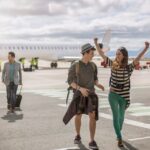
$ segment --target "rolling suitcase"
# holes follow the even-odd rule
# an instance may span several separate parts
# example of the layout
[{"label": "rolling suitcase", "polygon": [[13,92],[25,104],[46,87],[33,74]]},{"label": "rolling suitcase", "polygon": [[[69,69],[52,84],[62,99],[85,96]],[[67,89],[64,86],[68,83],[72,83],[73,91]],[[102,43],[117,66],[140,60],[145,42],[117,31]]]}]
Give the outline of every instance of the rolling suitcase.
[{"label": "rolling suitcase", "polygon": [[21,86],[19,94],[16,95],[16,102],[15,107],[20,108],[21,100],[22,100],[22,96],[21,92],[22,90],[22,86]]}]

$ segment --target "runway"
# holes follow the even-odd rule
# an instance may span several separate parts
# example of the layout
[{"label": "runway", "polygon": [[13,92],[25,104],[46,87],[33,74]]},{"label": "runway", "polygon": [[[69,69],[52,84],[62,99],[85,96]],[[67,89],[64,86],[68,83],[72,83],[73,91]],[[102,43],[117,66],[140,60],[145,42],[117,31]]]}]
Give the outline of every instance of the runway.
[{"label": "runway", "polygon": [[[16,114],[7,114],[6,103],[6,99],[5,86],[0,82],[0,150],[13,150],[11,149],[20,150],[76,150],[87,150],[88,148],[89,137],[88,120],[88,116],[83,116],[81,135],[82,137],[82,144],[78,146],[73,144],[73,140],[75,135],[74,128],[74,119],[66,126],[63,124],[62,120],[63,116],[66,111],[67,107],[65,103],[67,92],[67,88],[68,86],[66,82],[67,78],[68,69],[52,69],[48,70],[40,70],[33,72],[23,72],[23,100],[21,106],[22,111],[16,111]],[[150,144],[149,142],[150,138],[150,78],[150,69],[139,71],[135,70],[132,76],[131,81],[131,105],[127,111],[125,118],[125,122],[123,130],[123,136],[126,146],[125,150],[149,150]],[[105,150],[117,150],[116,139],[113,128],[112,123],[112,116],[110,108],[108,101],[110,69],[99,68],[98,72],[99,82],[105,86],[105,91],[96,90],[100,101],[99,105],[100,117],[97,123],[96,140],[98,145],[100,149]],[[71,100],[71,96],[70,94],[69,103]]]}]

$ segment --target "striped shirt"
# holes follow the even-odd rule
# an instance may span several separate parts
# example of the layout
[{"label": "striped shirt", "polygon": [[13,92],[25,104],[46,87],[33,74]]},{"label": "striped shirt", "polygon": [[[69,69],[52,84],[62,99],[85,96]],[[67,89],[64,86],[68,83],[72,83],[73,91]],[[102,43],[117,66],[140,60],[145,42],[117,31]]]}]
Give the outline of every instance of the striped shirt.
[{"label": "striped shirt", "polygon": [[123,68],[116,69],[112,69],[112,67],[113,61],[107,57],[106,61],[107,65],[111,67],[111,72],[110,83],[110,87],[112,87],[114,92],[118,94],[130,103],[130,78],[132,73],[134,69],[134,65],[133,62],[127,65],[127,67]]}]

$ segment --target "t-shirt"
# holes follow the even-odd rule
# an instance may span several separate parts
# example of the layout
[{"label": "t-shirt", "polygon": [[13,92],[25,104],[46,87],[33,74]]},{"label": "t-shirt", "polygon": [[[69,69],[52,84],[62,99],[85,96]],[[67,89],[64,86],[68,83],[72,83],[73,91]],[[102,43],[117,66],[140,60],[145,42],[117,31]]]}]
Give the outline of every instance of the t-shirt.
[{"label": "t-shirt", "polygon": [[14,82],[14,77],[15,67],[14,63],[12,64],[10,64],[10,82]]},{"label": "t-shirt", "polygon": [[[68,83],[69,85],[73,82],[77,83],[79,86],[92,90],[94,90],[95,81],[98,80],[97,73],[97,67],[93,62],[90,62],[86,64],[84,62],[80,61],[79,62],[76,62],[72,64],[69,70],[68,77]],[[77,63],[79,63],[79,67],[78,76],[76,72],[76,67]],[[91,64],[93,63],[93,65]],[[92,66],[94,65],[94,67]]]},{"label": "t-shirt", "polygon": [[125,68],[113,69],[112,68],[113,61],[109,58],[107,57],[106,61],[107,65],[111,67],[111,72],[110,83],[110,87],[112,87],[114,92],[118,94],[124,98],[125,100],[130,101],[130,78],[134,69],[134,64],[133,62],[127,65]]}]

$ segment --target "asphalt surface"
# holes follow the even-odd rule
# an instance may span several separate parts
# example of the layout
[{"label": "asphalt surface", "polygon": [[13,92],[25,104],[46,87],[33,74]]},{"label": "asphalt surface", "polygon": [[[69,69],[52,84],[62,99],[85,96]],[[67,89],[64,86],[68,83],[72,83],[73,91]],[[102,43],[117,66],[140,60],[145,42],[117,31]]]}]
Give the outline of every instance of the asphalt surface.
[{"label": "asphalt surface", "polygon": [[[67,93],[67,85],[66,81],[68,69],[59,69],[57,70],[41,70],[33,72],[29,72],[23,73],[23,99],[21,105],[21,110],[17,110],[15,114],[8,114],[6,107],[6,99],[5,86],[0,82],[0,150],[51,150],[88,150],[89,137],[88,120],[88,116],[83,116],[82,121],[82,130],[81,128],[82,144],[80,145],[74,145],[73,140],[75,135],[74,124],[74,119],[66,126],[63,124],[62,119],[66,111],[67,107],[65,104],[65,100]],[[149,70],[134,71],[131,82],[132,83],[131,98],[132,103],[130,107],[126,112],[125,121],[122,134],[124,139],[125,146],[124,150],[150,150],[150,77],[150,70]],[[99,106],[100,116],[99,120],[97,123],[97,127],[95,140],[96,140],[100,150],[118,150],[116,139],[112,123],[112,117],[111,112],[108,101],[108,87],[110,71],[109,69],[104,69],[100,68],[99,71],[99,81],[104,85],[106,89],[104,92],[97,90],[99,97],[100,102]],[[71,100],[71,94],[70,97]]]}]

